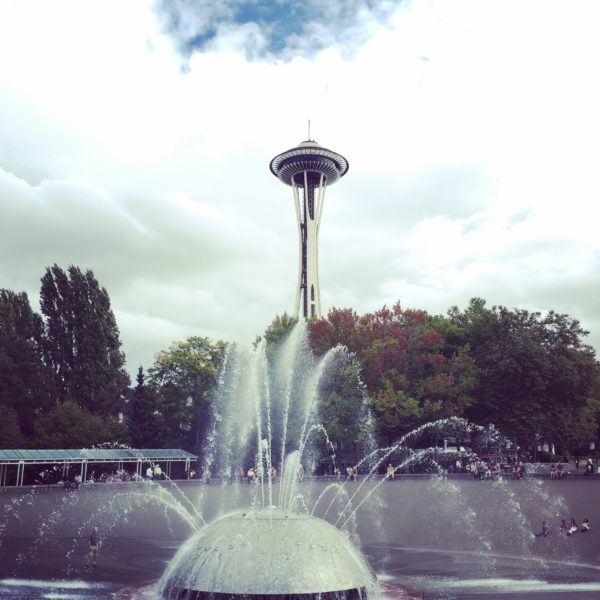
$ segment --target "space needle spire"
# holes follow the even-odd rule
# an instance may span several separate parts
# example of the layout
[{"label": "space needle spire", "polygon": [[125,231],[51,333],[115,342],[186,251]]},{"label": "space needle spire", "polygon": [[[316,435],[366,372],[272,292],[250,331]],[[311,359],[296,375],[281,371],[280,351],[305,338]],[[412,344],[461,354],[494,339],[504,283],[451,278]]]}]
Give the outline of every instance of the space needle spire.
[{"label": "space needle spire", "polygon": [[310,122],[309,120],[308,139],[297,146],[276,156],[270,163],[270,170],[280,181],[292,187],[296,215],[299,231],[299,264],[294,313],[296,317],[302,315],[304,319],[321,316],[321,308],[318,269],[318,236],[322,215],[326,187],[330,186],[347,173],[349,167],[348,162],[342,155],[322,147],[315,141],[310,139]]}]

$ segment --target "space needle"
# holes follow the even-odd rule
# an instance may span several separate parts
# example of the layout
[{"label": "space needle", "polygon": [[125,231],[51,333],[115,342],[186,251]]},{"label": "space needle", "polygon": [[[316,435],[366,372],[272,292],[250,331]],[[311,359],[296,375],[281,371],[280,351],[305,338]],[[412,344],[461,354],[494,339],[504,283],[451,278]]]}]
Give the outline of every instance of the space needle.
[{"label": "space needle", "polygon": [[321,307],[318,270],[318,236],[322,215],[326,187],[331,185],[347,173],[349,167],[348,162],[342,155],[323,147],[315,141],[310,139],[310,126],[308,138],[297,146],[276,156],[270,163],[270,170],[280,181],[292,187],[296,215],[299,231],[299,263],[294,312],[294,316],[299,317],[301,313],[304,319],[321,316]]}]

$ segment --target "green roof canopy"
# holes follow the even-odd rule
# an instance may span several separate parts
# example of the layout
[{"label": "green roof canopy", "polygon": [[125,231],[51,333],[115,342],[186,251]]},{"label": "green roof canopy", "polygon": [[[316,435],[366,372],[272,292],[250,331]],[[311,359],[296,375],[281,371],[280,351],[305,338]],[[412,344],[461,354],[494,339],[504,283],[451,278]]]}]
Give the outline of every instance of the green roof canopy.
[{"label": "green roof canopy", "polygon": [[144,461],[177,461],[196,460],[197,456],[180,449],[55,449],[49,450],[37,449],[0,449],[0,464],[12,464],[21,462],[28,463],[41,463],[100,462],[134,462],[139,460]]}]

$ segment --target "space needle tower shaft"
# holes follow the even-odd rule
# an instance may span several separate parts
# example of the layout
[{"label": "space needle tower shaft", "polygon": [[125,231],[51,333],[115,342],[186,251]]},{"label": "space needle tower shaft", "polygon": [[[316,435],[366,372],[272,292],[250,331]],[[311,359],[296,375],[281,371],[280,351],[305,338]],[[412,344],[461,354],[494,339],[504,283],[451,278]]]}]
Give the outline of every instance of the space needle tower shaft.
[{"label": "space needle tower shaft", "polygon": [[298,146],[276,156],[270,163],[270,171],[284,183],[292,187],[293,198],[299,231],[299,263],[294,315],[298,318],[301,313],[304,319],[321,316],[321,307],[318,268],[318,236],[322,215],[326,188],[334,183],[348,171],[348,162],[343,156],[321,146],[313,140],[302,141]]}]

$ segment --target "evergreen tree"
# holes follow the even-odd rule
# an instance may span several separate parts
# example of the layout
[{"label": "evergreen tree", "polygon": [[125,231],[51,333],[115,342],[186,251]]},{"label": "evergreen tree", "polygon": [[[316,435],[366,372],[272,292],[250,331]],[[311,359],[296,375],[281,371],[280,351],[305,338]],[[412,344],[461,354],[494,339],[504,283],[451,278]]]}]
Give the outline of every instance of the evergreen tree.
[{"label": "evergreen tree", "polygon": [[33,419],[37,413],[49,404],[49,398],[44,381],[44,369],[41,357],[40,343],[42,332],[42,322],[40,317],[32,311],[26,294],[3,289],[0,292],[0,405],[11,411],[10,415],[15,416],[18,427],[16,433],[22,432],[27,435],[31,435],[33,431]]},{"label": "evergreen tree", "polygon": [[12,449],[23,448],[26,444],[25,439],[22,435],[16,411],[6,405],[0,404],[0,448],[5,449]]},{"label": "evergreen tree", "polygon": [[146,386],[144,368],[140,365],[136,378],[136,385],[130,397],[129,409],[127,415],[127,423],[130,433],[131,443],[134,448],[158,448],[162,447],[167,436],[166,428],[158,406],[156,395],[152,390]]},{"label": "evergreen tree", "polygon": [[56,264],[47,269],[43,277],[40,297],[42,312],[46,319],[43,352],[45,362],[51,370],[57,399],[61,401],[72,400],[92,412],[104,415],[116,415],[122,408],[122,403],[130,380],[124,369],[124,356],[120,349],[121,344],[115,318],[110,305],[109,295],[105,288],[100,287],[92,271],[82,272],[78,267],[70,266],[67,274]]}]

